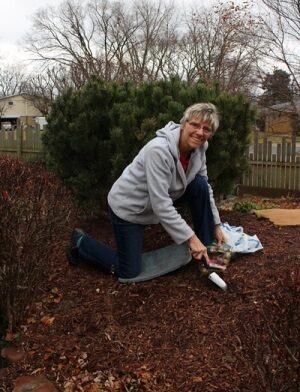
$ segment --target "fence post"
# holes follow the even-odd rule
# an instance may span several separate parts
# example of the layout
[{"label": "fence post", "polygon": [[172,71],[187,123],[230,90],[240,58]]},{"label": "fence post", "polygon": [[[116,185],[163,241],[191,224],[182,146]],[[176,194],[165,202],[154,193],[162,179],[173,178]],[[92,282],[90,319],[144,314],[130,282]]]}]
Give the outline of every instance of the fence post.
[{"label": "fence post", "polygon": [[23,134],[23,124],[22,126],[19,122],[17,129],[17,157],[21,158],[22,156],[22,152]]}]

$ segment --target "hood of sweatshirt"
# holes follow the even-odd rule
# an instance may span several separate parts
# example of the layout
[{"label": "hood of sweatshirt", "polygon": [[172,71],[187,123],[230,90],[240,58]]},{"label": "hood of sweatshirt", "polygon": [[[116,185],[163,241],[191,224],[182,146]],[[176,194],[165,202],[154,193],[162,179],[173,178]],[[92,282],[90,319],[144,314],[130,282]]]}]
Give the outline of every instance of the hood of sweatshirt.
[{"label": "hood of sweatshirt", "polygon": [[174,157],[178,158],[179,156],[179,149],[180,129],[180,124],[177,124],[171,121],[164,127],[160,129],[156,132],[157,137],[161,137],[165,138],[168,142],[169,147],[171,152]]}]

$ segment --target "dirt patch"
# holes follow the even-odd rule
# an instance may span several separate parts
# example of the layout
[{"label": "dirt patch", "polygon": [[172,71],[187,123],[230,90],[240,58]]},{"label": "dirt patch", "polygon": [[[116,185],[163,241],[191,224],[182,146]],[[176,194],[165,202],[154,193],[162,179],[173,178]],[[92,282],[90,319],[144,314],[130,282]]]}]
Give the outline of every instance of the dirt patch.
[{"label": "dirt patch", "polygon": [[[104,274],[86,266],[70,267],[65,259],[64,250],[67,243],[67,238],[55,245],[46,278],[38,301],[21,328],[16,343],[24,348],[26,355],[22,361],[10,365],[0,383],[0,391],[12,391],[14,381],[19,375],[43,374],[62,391],[177,391],[234,392],[299,391],[300,316],[300,242],[294,240],[299,238],[300,226],[276,227],[268,220],[234,211],[221,211],[222,220],[236,226],[243,226],[245,232],[250,235],[256,234],[264,246],[263,250],[255,254],[239,256],[231,262],[223,277],[228,285],[228,292],[223,292],[206,279],[200,276],[196,263],[192,262],[176,272],[149,282],[126,285],[118,283],[114,277]],[[81,226],[94,236],[114,246],[110,224],[106,217],[80,222]],[[145,249],[150,250],[172,243],[161,227],[156,226],[146,230]]]}]

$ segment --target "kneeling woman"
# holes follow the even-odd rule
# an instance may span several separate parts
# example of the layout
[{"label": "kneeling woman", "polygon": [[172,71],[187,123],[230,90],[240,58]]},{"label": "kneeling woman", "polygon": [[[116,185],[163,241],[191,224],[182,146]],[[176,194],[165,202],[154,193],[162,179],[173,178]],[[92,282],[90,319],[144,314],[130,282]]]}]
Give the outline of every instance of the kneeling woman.
[{"label": "kneeling woman", "polygon": [[[220,244],[224,242],[223,234],[220,225],[220,217],[213,196],[212,188],[207,181],[206,152],[209,140],[220,125],[216,107],[210,103],[197,103],[187,108],[180,123],[169,122],[166,126],[156,132],[156,137],[146,144],[132,162],[126,168],[112,187],[108,195],[108,201],[112,223],[117,245],[117,251],[90,237],[79,229],[74,230],[68,255],[70,262],[76,263],[80,260],[91,263],[122,278],[134,278],[141,272],[144,232],[145,226],[160,223],[178,245],[187,241],[191,254],[195,260],[199,260],[203,257],[208,259],[206,246],[215,240]],[[174,202],[187,203],[190,207],[193,224],[193,228],[189,226],[174,206]]]}]

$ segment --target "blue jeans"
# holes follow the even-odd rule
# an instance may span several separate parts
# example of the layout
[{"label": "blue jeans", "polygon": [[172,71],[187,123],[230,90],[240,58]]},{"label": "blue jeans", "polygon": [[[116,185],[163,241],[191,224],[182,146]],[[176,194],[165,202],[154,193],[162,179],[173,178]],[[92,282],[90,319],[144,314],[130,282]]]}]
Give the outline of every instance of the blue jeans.
[{"label": "blue jeans", "polygon": [[207,180],[202,176],[196,175],[195,179],[188,185],[184,194],[177,200],[176,199],[176,204],[183,204],[187,203],[190,209],[195,233],[202,243],[206,246],[212,243],[214,239],[214,221],[211,207],[210,202],[209,190]]},{"label": "blue jeans", "polygon": [[[111,220],[117,245],[117,251],[97,240],[85,235],[82,238],[78,249],[80,258],[96,267],[108,272],[114,273],[118,276],[124,278],[132,278],[138,275],[141,271],[144,235],[144,225],[136,224],[125,221],[117,216],[110,209]],[[207,181],[201,176],[197,175],[193,181],[188,185],[183,196],[178,199],[175,203],[187,203],[190,207],[195,233],[206,246],[214,240],[214,224],[210,201]]]}]

